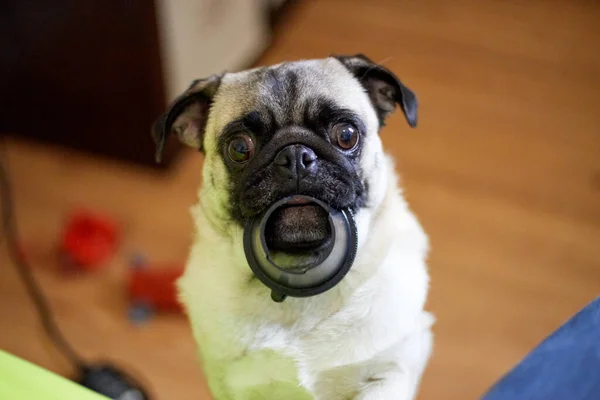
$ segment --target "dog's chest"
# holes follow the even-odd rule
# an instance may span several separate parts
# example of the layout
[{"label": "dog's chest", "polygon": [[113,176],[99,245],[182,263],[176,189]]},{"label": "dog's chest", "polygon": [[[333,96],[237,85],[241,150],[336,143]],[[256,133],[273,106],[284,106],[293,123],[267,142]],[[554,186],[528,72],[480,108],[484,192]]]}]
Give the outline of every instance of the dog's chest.
[{"label": "dog's chest", "polygon": [[[376,354],[398,341],[401,322],[397,319],[381,318],[377,312],[383,308],[378,307],[377,296],[372,296],[369,302],[359,296],[337,300],[332,292],[329,301],[313,299],[293,300],[288,304],[268,304],[264,305],[273,312],[261,313],[261,317],[252,318],[248,315],[237,320],[238,344],[245,349],[236,368],[228,368],[231,374],[239,374],[239,377],[229,377],[235,380],[242,379],[251,386],[259,385],[269,380],[273,385],[283,385],[287,382],[294,387],[300,385],[307,388],[313,387],[323,372],[371,359]],[[303,305],[297,309],[293,306],[299,304]],[[264,318],[270,314],[274,319]],[[287,397],[300,399],[303,397]]]}]

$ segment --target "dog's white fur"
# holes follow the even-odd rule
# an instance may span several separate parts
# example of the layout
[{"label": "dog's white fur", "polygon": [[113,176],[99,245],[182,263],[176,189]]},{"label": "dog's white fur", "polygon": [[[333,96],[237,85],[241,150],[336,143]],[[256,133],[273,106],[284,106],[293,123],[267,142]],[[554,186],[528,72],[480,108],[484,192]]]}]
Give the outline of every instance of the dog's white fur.
[{"label": "dog's white fur", "polygon": [[355,215],[359,232],[359,248],[355,264],[340,284],[323,294],[308,298],[288,298],[283,304],[271,301],[268,289],[252,277],[243,252],[241,228],[228,222],[224,186],[210,186],[214,179],[227,179],[226,168],[216,151],[217,134],[226,123],[243,112],[240,96],[247,72],[225,75],[213,104],[204,142],[206,157],[198,203],[192,210],[196,231],[185,274],[179,281],[181,299],[187,308],[210,388],[216,400],[269,399],[294,400],[299,399],[340,400],[413,399],[431,351],[433,317],[423,309],[429,284],[425,261],[428,249],[427,237],[405,202],[399,189],[391,158],[384,154],[379,137],[376,115],[363,89],[336,59],[292,63],[300,70],[312,70],[315,74],[305,84],[314,86],[312,92],[334,97],[335,101],[360,113],[370,131],[361,162],[363,170],[369,178],[369,204]]}]

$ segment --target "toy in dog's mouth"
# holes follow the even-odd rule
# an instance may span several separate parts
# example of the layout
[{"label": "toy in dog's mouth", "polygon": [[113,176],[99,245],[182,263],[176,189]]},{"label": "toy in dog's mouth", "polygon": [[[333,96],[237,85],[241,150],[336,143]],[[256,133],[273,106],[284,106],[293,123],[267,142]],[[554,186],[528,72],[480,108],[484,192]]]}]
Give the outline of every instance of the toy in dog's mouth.
[{"label": "toy in dog's mouth", "polygon": [[352,212],[348,209],[336,210],[319,200],[308,196],[296,195],[277,201],[262,214],[247,221],[244,232],[244,249],[247,260],[256,277],[272,290],[272,298],[276,301],[283,301],[286,296],[303,297],[312,296],[328,290],[340,282],[353,264],[357,248],[357,231]]}]

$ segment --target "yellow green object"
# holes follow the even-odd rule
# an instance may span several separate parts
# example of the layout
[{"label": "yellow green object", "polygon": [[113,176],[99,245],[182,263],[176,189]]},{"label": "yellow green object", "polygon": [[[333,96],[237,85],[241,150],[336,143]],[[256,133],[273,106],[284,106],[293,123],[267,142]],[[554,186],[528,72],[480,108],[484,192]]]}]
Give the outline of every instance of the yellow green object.
[{"label": "yellow green object", "polygon": [[67,379],[8,353],[0,350],[0,399],[21,400],[109,400],[108,398],[90,390]]}]

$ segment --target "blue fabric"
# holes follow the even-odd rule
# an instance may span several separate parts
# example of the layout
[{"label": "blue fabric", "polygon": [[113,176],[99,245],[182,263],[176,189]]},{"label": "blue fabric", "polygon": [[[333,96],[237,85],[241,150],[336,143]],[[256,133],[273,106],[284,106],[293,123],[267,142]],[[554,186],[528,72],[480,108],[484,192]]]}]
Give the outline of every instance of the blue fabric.
[{"label": "blue fabric", "polygon": [[600,400],[600,297],[588,305],[547,338],[512,370],[490,389],[488,393],[483,396],[482,400]]}]

